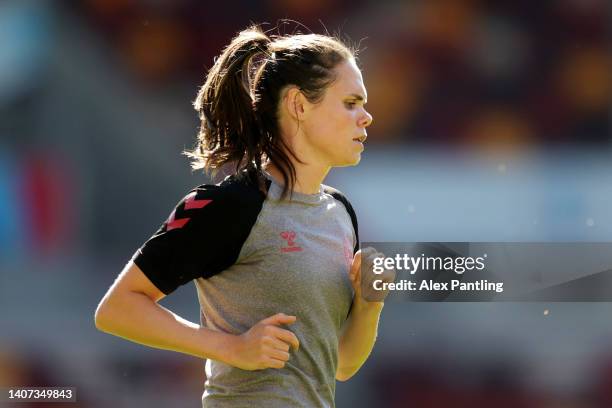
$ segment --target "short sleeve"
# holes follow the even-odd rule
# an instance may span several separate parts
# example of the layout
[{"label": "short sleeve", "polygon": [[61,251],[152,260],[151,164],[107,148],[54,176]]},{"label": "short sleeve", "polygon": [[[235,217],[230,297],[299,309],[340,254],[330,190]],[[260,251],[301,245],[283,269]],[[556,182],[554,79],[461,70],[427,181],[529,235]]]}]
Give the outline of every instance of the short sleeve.
[{"label": "short sleeve", "polygon": [[360,246],[359,233],[358,229],[358,225],[356,213],[350,202],[343,193],[336,189],[329,186],[324,185],[324,191],[328,194],[332,195],[335,199],[341,202],[344,206],[351,220],[351,221],[355,235],[355,239],[354,254],[359,250]]},{"label": "short sleeve", "polygon": [[219,185],[203,185],[191,191],[181,199],[161,226],[134,254],[133,261],[138,266],[157,288],[166,294],[173,292],[176,288],[197,278],[209,278],[221,272],[236,262],[242,246],[246,240],[262,207],[264,198],[260,192],[242,183],[230,180]]}]

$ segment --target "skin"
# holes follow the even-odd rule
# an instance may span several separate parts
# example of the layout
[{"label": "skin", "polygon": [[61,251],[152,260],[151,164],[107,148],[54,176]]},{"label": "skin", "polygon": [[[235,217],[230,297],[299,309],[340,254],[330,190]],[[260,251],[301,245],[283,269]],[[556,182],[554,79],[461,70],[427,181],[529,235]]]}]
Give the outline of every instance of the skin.
[{"label": "skin", "polygon": [[[336,380],[345,381],[354,375],[366,361],[373,348],[376,339],[378,324],[384,301],[374,302],[368,302],[362,296],[362,285],[371,285],[372,278],[376,276],[372,272],[373,258],[386,256],[371,247],[367,247],[358,251],[355,255],[349,274],[350,280],[355,293],[350,313],[343,326],[339,341],[338,367],[336,374]],[[388,270],[375,277],[387,283],[395,281],[396,270]],[[362,276],[363,271],[368,273]]]},{"label": "skin", "polygon": [[[372,115],[364,108],[368,98],[362,75],[354,60],[350,59],[336,67],[336,79],[325,91],[322,100],[312,104],[297,87],[291,86],[286,89],[280,103],[279,125],[283,139],[303,163],[294,162],[297,178],[294,190],[302,193],[313,194],[319,191],[319,187],[332,167],[352,166],[359,163],[364,147],[363,142],[367,136],[366,128],[372,123]],[[281,173],[270,163],[265,169],[278,180],[282,180]],[[356,142],[355,138],[363,138]]]},{"label": "skin", "polygon": [[[282,311],[261,321],[242,334],[236,335],[214,331],[182,318],[158,303],[165,296],[131,260],[106,293],[96,309],[95,324],[98,329],[148,346],[175,351],[203,358],[217,360],[245,370],[253,370],[284,367],[290,352],[299,352],[299,341],[288,327],[300,317],[285,315]],[[355,165],[359,163],[368,126],[373,118],[364,108],[367,97],[361,73],[352,59],[336,67],[337,80],[325,90],[323,99],[317,103],[310,103],[296,87],[287,87],[279,107],[281,133],[291,148],[305,164],[295,163],[297,178],[295,191],[311,194],[319,191],[320,185],[332,167]],[[343,328],[339,343],[339,358],[336,378],[343,381],[351,377],[366,360],[374,344],[382,302],[367,302],[360,297],[361,261],[371,264],[376,252],[370,247],[356,253],[350,273],[350,278],[356,294],[350,314]],[[277,169],[270,165],[266,168],[276,179],[283,179]]]}]

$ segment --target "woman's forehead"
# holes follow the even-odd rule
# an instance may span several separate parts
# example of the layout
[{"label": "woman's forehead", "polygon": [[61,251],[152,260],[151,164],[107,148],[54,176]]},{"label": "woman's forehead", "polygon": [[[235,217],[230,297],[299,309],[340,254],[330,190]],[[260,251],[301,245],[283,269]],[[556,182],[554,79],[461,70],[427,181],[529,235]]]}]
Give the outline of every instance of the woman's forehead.
[{"label": "woman's forehead", "polygon": [[337,67],[337,77],[331,87],[335,92],[345,94],[352,94],[359,95],[365,99],[368,97],[364,86],[361,72],[355,63],[351,60],[342,64]]}]

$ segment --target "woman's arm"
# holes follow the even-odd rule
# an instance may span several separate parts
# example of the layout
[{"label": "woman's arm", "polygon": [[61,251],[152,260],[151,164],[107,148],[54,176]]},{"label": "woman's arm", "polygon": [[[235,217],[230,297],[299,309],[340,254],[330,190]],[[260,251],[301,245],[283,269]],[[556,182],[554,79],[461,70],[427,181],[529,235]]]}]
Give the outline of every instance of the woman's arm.
[{"label": "woman's arm", "polygon": [[339,349],[338,368],[336,374],[336,379],[340,381],[346,381],[356,373],[365,362],[370,354],[376,340],[379,319],[384,303],[382,302],[369,302],[356,300],[353,304],[348,318],[344,325],[342,333],[339,342]]},{"label": "woman's arm", "polygon": [[[373,248],[366,248],[362,251],[358,251],[355,255],[350,273],[351,282],[355,293],[352,306],[348,317],[344,325],[339,341],[339,349],[338,366],[335,378],[340,381],[345,381],[355,374],[365,362],[370,354],[376,340],[379,318],[385,302],[368,302],[362,297],[361,288],[361,269],[362,257],[365,258],[365,264],[370,266],[376,256],[383,256]],[[395,271],[379,276],[382,280],[392,282],[395,278]]]},{"label": "woman's arm", "polygon": [[282,314],[275,315],[261,321],[241,335],[233,335],[208,329],[182,318],[157,303],[165,296],[158,288],[154,286],[138,266],[130,261],[100,302],[95,314],[95,325],[100,330],[142,344],[157,348],[175,351],[203,358],[218,360],[237,367],[249,370],[268,368],[281,368],[289,358],[289,346],[298,347],[297,339],[293,333],[277,326],[284,324],[289,324],[295,322],[295,317]]},{"label": "woman's arm", "polygon": [[180,317],[157,303],[165,295],[151,283],[138,266],[130,262],[125,268],[103,298],[98,307],[95,314],[95,325],[100,330],[148,346],[175,351],[196,356],[202,358],[225,360],[224,353],[229,336],[223,333],[210,331]]}]

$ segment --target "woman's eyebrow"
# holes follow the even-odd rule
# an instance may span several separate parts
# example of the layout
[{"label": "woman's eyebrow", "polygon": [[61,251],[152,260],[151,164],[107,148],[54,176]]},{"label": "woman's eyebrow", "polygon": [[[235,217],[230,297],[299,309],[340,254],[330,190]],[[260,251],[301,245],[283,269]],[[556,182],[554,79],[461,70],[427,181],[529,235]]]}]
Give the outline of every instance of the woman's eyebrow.
[{"label": "woman's eyebrow", "polygon": [[356,99],[357,101],[366,103],[368,101],[362,95],[358,94],[350,94],[349,96],[352,98]]}]

